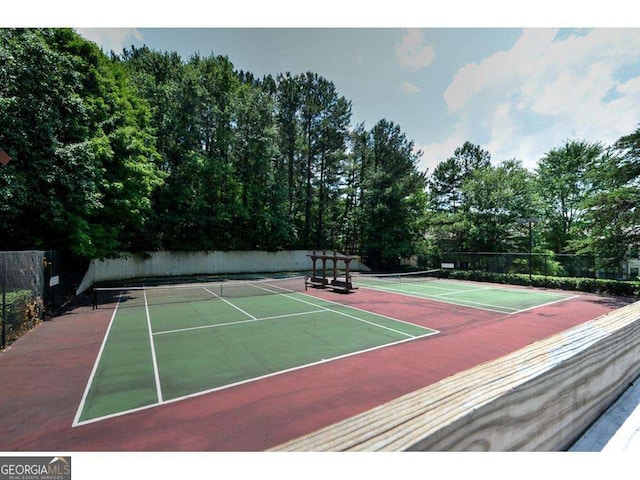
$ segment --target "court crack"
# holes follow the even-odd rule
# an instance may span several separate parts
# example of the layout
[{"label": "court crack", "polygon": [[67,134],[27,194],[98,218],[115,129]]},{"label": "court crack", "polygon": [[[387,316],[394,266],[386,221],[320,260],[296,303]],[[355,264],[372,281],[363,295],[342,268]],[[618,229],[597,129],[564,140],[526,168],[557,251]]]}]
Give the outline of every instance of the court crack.
[{"label": "court crack", "polygon": [[267,364],[245,344],[243,342],[242,346],[245,351],[261,365],[266,369],[271,372],[275,372],[279,371],[275,369]]}]

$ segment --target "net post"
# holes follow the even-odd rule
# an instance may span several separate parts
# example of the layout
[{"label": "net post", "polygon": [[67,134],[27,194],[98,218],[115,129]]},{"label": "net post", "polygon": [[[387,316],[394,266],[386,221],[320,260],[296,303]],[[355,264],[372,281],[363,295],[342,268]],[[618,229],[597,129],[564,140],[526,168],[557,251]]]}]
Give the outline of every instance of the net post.
[{"label": "net post", "polygon": [[92,309],[95,310],[98,308],[98,297],[97,290],[94,286],[92,293]]}]

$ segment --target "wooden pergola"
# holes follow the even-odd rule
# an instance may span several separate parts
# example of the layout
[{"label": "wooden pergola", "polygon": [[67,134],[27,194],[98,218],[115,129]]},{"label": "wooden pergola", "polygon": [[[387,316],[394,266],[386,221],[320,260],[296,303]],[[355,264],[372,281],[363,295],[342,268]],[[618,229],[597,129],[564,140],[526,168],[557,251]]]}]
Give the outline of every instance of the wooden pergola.
[{"label": "wooden pergola", "polygon": [[[353,286],[350,271],[350,263],[355,257],[340,255],[334,250],[331,254],[327,254],[326,250],[322,250],[322,254],[317,253],[315,249],[313,253],[308,255],[312,261],[312,276],[308,277],[305,284],[317,288],[324,288],[328,287],[340,292],[347,293],[358,288]],[[343,261],[345,265],[344,277],[338,277],[338,268],[337,266],[339,261]],[[332,273],[332,279],[327,275],[327,262],[332,261],[331,269]],[[318,259],[322,262],[321,271],[318,271],[317,263]]]}]

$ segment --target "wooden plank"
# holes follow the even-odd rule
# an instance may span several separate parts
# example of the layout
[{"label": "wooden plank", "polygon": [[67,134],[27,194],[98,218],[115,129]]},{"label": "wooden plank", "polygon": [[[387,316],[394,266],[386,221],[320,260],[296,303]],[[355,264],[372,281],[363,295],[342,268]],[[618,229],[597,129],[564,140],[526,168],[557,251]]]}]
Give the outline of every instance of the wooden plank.
[{"label": "wooden plank", "polygon": [[273,450],[295,451],[392,450],[466,451],[481,450],[506,451],[562,450],[570,446],[640,373],[640,301],[541,341],[499,359],[477,366],[366,412],[279,446]]}]

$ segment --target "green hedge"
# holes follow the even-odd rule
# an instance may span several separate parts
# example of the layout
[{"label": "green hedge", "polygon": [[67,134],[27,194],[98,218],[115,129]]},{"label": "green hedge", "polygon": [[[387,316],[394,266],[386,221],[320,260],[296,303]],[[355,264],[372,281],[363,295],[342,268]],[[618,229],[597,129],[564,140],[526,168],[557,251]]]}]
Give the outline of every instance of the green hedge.
[{"label": "green hedge", "polygon": [[640,281],[620,281],[605,279],[564,277],[552,277],[540,275],[532,275],[511,273],[503,274],[479,271],[445,270],[441,270],[441,277],[455,279],[507,284],[522,285],[555,289],[580,291],[618,296],[640,297]]},{"label": "green hedge", "polygon": [[31,290],[19,290],[6,293],[6,340],[8,344],[18,338],[24,333],[35,326],[41,320],[43,309],[42,299],[35,297]]}]

